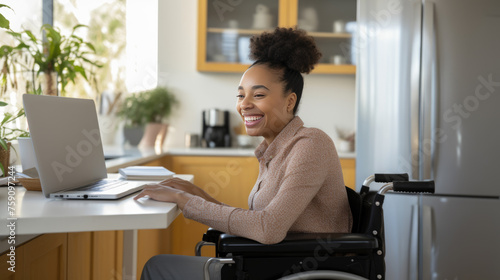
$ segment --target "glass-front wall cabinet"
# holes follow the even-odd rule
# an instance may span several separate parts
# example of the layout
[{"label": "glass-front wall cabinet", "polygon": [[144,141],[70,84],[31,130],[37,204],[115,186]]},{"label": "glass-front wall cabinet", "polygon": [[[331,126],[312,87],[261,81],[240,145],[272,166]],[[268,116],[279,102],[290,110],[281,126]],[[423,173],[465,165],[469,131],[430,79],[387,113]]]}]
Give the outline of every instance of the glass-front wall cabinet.
[{"label": "glass-front wall cabinet", "polygon": [[249,58],[249,44],[251,36],[266,31],[271,31],[278,26],[290,27],[295,26],[308,32],[315,40],[323,55],[313,73],[355,74],[355,54],[353,45],[356,29],[356,0],[217,0],[213,1],[199,0],[198,47],[198,62],[197,67],[198,71],[221,72],[244,72],[252,62]]}]

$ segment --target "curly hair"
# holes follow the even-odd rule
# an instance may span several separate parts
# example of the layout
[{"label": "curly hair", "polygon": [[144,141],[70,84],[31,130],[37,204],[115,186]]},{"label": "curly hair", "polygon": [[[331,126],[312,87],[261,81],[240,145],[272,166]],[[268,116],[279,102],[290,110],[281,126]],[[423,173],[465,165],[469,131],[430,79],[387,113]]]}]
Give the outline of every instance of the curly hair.
[{"label": "curly hair", "polygon": [[318,49],[313,38],[307,35],[305,31],[294,28],[286,28],[278,27],[272,32],[265,32],[258,35],[254,35],[250,40],[250,58],[256,61],[250,67],[259,64],[264,64],[273,69],[282,70],[282,75],[280,80],[284,83],[284,89],[285,95],[294,92],[297,96],[297,101],[292,113],[296,114],[301,97],[304,83],[301,73],[309,74],[322,56]]},{"label": "curly hair", "polygon": [[253,36],[250,41],[250,58],[256,61],[264,62],[276,67],[287,67],[298,72],[307,74],[314,69],[314,65],[318,62],[321,57],[321,53],[317,48],[313,37],[307,35],[304,30],[289,28],[283,28],[277,27],[272,33],[268,32]]}]

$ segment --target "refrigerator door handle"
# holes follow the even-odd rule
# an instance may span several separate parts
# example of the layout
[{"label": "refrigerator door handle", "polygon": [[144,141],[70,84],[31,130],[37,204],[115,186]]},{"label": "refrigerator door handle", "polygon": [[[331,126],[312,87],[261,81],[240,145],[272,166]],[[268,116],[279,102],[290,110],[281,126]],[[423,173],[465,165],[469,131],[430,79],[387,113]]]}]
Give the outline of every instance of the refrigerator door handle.
[{"label": "refrigerator door handle", "polygon": [[418,267],[419,261],[418,257],[419,255],[419,240],[418,236],[419,228],[419,221],[418,217],[419,213],[418,209],[418,205],[413,205],[412,208],[411,219],[410,240],[409,245],[410,247],[408,251],[409,253],[408,262],[409,260],[408,268],[409,266],[408,272],[407,279],[412,280],[419,280],[419,265]]},{"label": "refrigerator door handle", "polygon": [[411,178],[415,180],[420,180],[420,161],[419,156],[420,146],[420,97],[421,69],[422,33],[422,3],[415,3],[414,10],[415,16],[414,14],[413,32],[414,36],[413,37],[411,56],[410,83],[410,130],[411,164]]},{"label": "refrigerator door handle", "polygon": [[421,279],[425,280],[429,280],[433,279],[432,274],[434,270],[433,263],[433,255],[435,240],[435,232],[434,228],[435,224],[433,210],[432,206],[424,205],[422,207],[422,231],[421,242],[422,242],[420,258],[421,269],[422,277]]},{"label": "refrigerator door handle", "polygon": [[436,142],[437,102],[436,86],[437,80],[437,74],[436,63],[437,59],[435,27],[435,12],[434,3],[428,0],[424,0],[423,9],[422,36],[422,41],[421,78],[420,118],[419,161],[419,180],[434,179],[433,169],[433,165],[436,147]]}]

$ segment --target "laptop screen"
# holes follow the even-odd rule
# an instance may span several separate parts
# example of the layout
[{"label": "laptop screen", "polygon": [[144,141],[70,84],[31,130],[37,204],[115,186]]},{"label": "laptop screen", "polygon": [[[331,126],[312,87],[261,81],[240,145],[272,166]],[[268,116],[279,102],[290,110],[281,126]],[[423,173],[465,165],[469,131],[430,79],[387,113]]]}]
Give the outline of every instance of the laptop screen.
[{"label": "laptop screen", "polygon": [[39,175],[43,192],[46,197],[55,192],[77,188],[107,177],[107,175],[95,104],[93,100],[40,95],[24,94],[23,101],[33,145]]}]

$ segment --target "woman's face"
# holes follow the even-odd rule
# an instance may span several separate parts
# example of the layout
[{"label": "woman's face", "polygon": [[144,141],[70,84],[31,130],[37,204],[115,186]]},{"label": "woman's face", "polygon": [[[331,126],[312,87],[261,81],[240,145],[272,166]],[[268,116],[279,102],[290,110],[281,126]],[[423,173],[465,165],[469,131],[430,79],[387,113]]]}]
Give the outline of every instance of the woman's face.
[{"label": "woman's face", "polygon": [[236,109],[242,117],[246,128],[247,134],[251,136],[263,136],[269,145],[279,133],[293,117],[293,110],[296,100],[296,93],[291,93],[285,96],[284,89],[284,84],[280,80],[280,70],[274,70],[263,64],[257,64],[247,70],[241,78],[238,90]]}]

